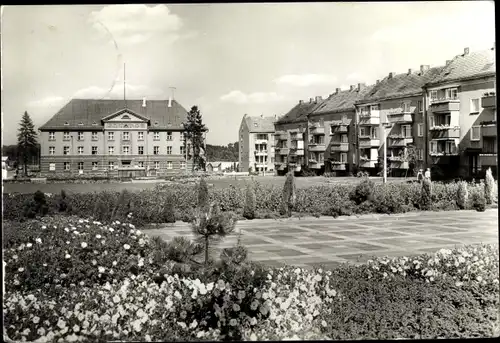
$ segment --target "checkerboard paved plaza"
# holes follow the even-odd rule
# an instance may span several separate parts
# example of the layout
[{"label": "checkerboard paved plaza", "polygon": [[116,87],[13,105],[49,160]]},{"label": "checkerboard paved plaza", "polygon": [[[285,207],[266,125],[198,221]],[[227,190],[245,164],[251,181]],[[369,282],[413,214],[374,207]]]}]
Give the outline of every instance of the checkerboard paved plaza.
[{"label": "checkerboard paved plaza", "polygon": [[[305,267],[311,267],[315,265],[333,266],[343,262],[362,263],[366,261],[372,256],[406,256],[428,252],[434,252],[442,248],[454,248],[465,244],[498,243],[498,209],[490,209],[485,212],[467,211],[428,212],[393,215],[371,215],[333,218],[329,217],[292,219],[239,221],[233,234],[227,237],[214,252],[215,254],[220,248],[234,246],[241,231],[241,241],[249,249],[249,257],[253,260],[269,265],[291,265]],[[169,240],[176,236],[183,236],[193,238],[189,225],[185,223],[176,223],[172,225],[161,225],[154,229],[146,230],[147,234]]]}]

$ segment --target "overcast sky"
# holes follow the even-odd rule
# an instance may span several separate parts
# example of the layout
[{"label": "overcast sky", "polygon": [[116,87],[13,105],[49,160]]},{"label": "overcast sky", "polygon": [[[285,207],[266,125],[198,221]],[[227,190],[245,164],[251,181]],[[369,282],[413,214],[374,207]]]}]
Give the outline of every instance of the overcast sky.
[{"label": "overcast sky", "polygon": [[392,72],[401,73],[424,64],[437,66],[463,52],[465,47],[475,50],[491,48],[494,41],[494,3],[484,1],[456,2],[425,2],[402,3],[325,3],[149,5],[77,6],[3,6],[2,21],[2,136],[4,144],[15,144],[18,124],[26,109],[37,127],[43,124],[72,98],[123,98],[123,62],[126,62],[127,98],[167,99],[172,85],[176,88],[175,97],[188,111],[192,105],[198,105],[209,128],[208,144],[225,144],[238,141],[238,129],[243,115],[283,115],[300,100],[320,95],[326,96],[338,87],[346,88],[359,82],[372,83]]}]

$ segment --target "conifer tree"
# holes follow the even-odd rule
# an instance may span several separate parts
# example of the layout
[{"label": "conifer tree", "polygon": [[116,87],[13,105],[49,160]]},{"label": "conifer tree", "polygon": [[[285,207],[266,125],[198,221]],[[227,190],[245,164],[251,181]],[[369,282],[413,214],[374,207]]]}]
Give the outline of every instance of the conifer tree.
[{"label": "conifer tree", "polygon": [[206,126],[202,123],[202,116],[200,111],[197,106],[193,106],[187,116],[187,120],[183,124],[186,131],[186,138],[185,142],[186,150],[188,147],[188,139],[190,142],[191,148],[187,151],[192,150],[191,154],[193,159],[192,169],[199,168],[202,170],[205,170],[205,161],[204,156],[201,155],[201,151],[205,152],[204,142],[203,138],[203,134],[206,130]]},{"label": "conifer tree", "polygon": [[243,217],[250,220],[255,218],[256,202],[256,197],[255,192],[252,186],[253,185],[247,184],[246,189],[245,205],[244,208]]},{"label": "conifer tree", "polygon": [[282,201],[282,205],[281,214],[291,217],[292,213],[292,209],[295,204],[296,196],[295,180],[293,172],[288,172],[283,191]]},{"label": "conifer tree", "polygon": [[24,165],[24,173],[27,177],[27,168],[29,160],[37,153],[37,136],[34,125],[28,113],[25,111],[20,123],[20,127],[18,131],[18,150],[19,156]]}]

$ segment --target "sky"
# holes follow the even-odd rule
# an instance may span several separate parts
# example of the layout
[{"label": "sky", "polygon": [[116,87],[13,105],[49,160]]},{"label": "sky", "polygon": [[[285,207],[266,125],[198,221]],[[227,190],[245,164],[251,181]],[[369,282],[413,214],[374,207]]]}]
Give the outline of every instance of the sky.
[{"label": "sky", "polygon": [[473,51],[491,48],[495,41],[494,1],[331,3],[229,4],[187,4],[80,6],[76,5],[38,6],[3,6],[1,26],[2,50],[2,144],[15,144],[18,126],[24,111],[28,111],[36,127],[41,126],[72,98],[123,99],[124,62],[126,66],[126,99],[167,99],[171,95],[188,110],[194,105],[198,106],[209,129],[207,140],[208,144],[225,145],[238,140],[238,131],[243,115],[282,116],[301,100],[317,96],[325,97],[339,87],[345,89],[358,83],[371,84],[392,72],[403,73],[410,68],[416,70],[421,65],[440,66],[468,47]]}]

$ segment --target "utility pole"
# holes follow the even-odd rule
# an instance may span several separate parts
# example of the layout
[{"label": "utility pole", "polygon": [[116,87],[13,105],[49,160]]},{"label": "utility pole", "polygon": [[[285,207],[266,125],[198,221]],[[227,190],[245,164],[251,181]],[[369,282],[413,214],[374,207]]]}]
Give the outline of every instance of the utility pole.
[{"label": "utility pole", "polygon": [[387,139],[385,131],[386,129],[391,127],[391,123],[383,123],[382,126],[382,132],[383,152],[383,184],[387,183]]}]

